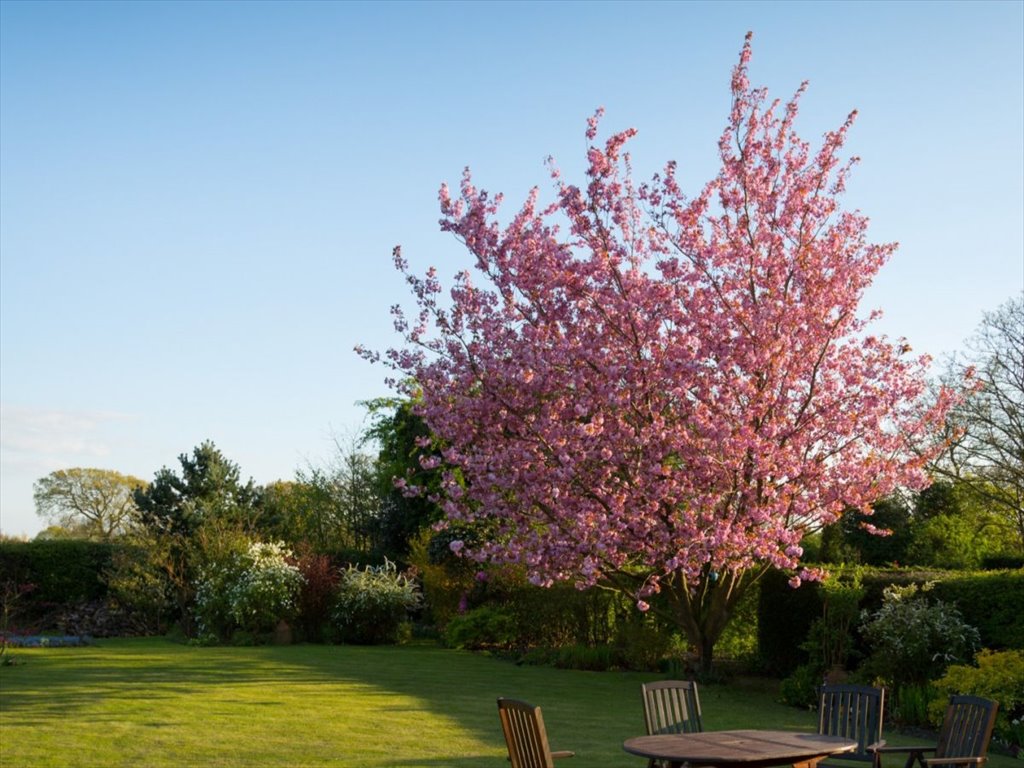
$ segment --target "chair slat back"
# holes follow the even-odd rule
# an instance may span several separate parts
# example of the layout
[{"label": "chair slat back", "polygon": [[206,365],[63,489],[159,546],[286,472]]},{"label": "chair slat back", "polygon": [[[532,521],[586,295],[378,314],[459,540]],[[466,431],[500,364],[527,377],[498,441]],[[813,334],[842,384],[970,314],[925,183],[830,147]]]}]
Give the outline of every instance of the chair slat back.
[{"label": "chair slat back", "polygon": [[703,730],[697,683],[689,681],[661,681],[642,684],[642,692],[646,730],[648,735],[699,732]]},{"label": "chair slat back", "polygon": [[868,746],[880,741],[883,723],[884,701],[884,689],[857,685],[826,685],[821,688],[818,731],[822,734],[841,737],[858,741],[856,751],[835,756],[843,759],[873,761],[874,757],[867,750]]},{"label": "chair slat back", "polygon": [[512,768],[554,768],[553,762],[540,708],[521,701],[499,698],[498,703],[499,715],[509,753]]},{"label": "chair slat back", "polygon": [[950,757],[986,757],[994,726],[998,709],[997,702],[974,696],[960,695],[952,695],[950,699],[939,735],[935,758]]}]

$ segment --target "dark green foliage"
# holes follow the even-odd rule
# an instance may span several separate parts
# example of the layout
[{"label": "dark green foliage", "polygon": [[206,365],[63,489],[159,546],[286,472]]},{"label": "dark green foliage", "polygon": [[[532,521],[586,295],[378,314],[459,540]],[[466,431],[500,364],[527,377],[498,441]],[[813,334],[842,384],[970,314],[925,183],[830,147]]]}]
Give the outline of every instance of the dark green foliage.
[{"label": "dark green foliage", "polygon": [[781,676],[788,675],[808,660],[808,652],[800,646],[801,640],[806,637],[813,622],[821,616],[822,609],[817,583],[805,583],[795,589],[788,585],[789,575],[779,571],[771,571],[762,576],[758,607],[758,649],[761,665],[766,673]]},{"label": "dark green foliage", "polygon": [[650,671],[657,670],[661,662],[668,655],[671,644],[671,637],[668,631],[650,616],[636,612],[618,625],[617,646],[624,665],[630,669],[641,671]]},{"label": "dark green foliage", "polygon": [[[845,563],[881,566],[905,562],[905,554],[910,541],[910,527],[911,513],[906,504],[899,498],[891,497],[876,502],[872,507],[872,515],[867,515],[858,511],[848,511],[838,522],[826,527],[822,534],[820,557],[825,563]],[[890,535],[884,536],[874,535],[863,527],[867,524],[890,531]]]},{"label": "dark green foliage", "polygon": [[813,707],[818,701],[818,692],[823,678],[818,664],[804,664],[799,666],[787,677],[782,680],[780,686],[780,702],[803,709]]},{"label": "dark green foliage", "polygon": [[732,610],[730,619],[715,647],[715,657],[749,664],[757,662],[758,634],[758,609],[760,590],[760,580],[751,586]]},{"label": "dark green foliage", "polygon": [[955,515],[961,513],[961,505],[955,491],[955,487],[952,482],[939,480],[919,492],[915,503],[914,516],[919,519],[930,519],[942,515]]},{"label": "dark green foliage", "polygon": [[898,683],[889,686],[890,696],[888,703],[889,714],[893,722],[897,723],[904,727],[915,727],[928,725],[928,712],[929,702],[933,699],[934,691],[928,683]]},{"label": "dark green foliage", "polygon": [[165,578],[174,597],[176,613],[187,635],[193,635],[192,613],[198,570],[205,560],[215,556],[224,543],[241,533],[252,534],[259,530],[260,496],[251,479],[242,485],[238,466],[226,458],[212,442],[207,441],[194,448],[191,456],[184,454],[179,455],[180,475],[165,467],[157,472],[151,484],[135,493],[145,545],[151,556],[151,566]]},{"label": "dark green foliage", "polygon": [[1024,556],[1004,555],[999,556],[987,556],[983,558],[980,566],[982,570],[989,570],[1020,569],[1024,568]]},{"label": "dark green foliage", "polygon": [[192,455],[182,454],[178,458],[181,466],[180,475],[165,467],[158,471],[150,485],[135,492],[135,501],[139,509],[142,522],[147,528],[167,535],[188,537],[194,535],[205,522],[211,519],[238,524],[243,529],[255,529],[259,513],[258,494],[252,480],[242,485],[238,466],[227,459],[212,442],[207,441],[193,449]]},{"label": "dark green foliage", "polygon": [[554,648],[538,648],[530,650],[521,659],[521,663],[529,665],[544,665],[562,669],[570,669],[588,671],[605,671],[613,669],[619,669],[624,666],[619,649],[609,645],[592,646],[581,644],[575,644]]},{"label": "dark green foliage", "polygon": [[523,649],[544,646],[552,648],[576,644],[596,646],[615,643],[619,620],[635,609],[627,605],[622,597],[612,592],[596,589],[581,591],[568,584],[557,584],[549,588],[541,588],[531,585],[519,573],[510,571],[500,575],[493,575],[488,581],[479,583],[469,596],[470,605],[499,605],[514,618],[516,625],[516,646]]},{"label": "dark green foliage", "polygon": [[966,622],[979,629],[984,647],[994,649],[1024,649],[1024,568],[1013,571],[995,571],[952,574],[936,583],[933,593],[936,598],[957,606]]},{"label": "dark green foliage", "polygon": [[[876,611],[882,604],[882,590],[891,585],[903,586],[936,582],[930,596],[956,606],[966,623],[978,629],[983,647],[997,649],[1024,648],[1024,570],[963,572],[908,569],[865,569],[860,570],[864,596],[860,604],[861,610]],[[807,651],[799,646],[801,640],[808,637],[811,624],[822,612],[820,591],[815,584],[805,584],[795,590],[788,586],[786,574],[771,572],[762,580],[758,614],[758,647],[764,672],[784,676],[808,661]],[[858,634],[853,651],[863,653],[867,650]],[[831,573],[838,575],[843,569],[832,568]]]},{"label": "dark green foliage", "polygon": [[110,567],[101,575],[108,587],[108,593],[113,604],[128,613],[139,626],[144,634],[155,635],[164,633],[173,614],[173,598],[168,581],[159,570],[153,566],[153,553],[133,536],[121,542],[114,548]]},{"label": "dark green foliage", "polygon": [[[365,403],[374,421],[364,437],[364,442],[374,441],[379,448],[376,467],[377,493],[383,503],[377,521],[376,539],[381,552],[395,559],[405,560],[409,554],[411,541],[426,527],[442,518],[441,509],[427,497],[438,491],[445,465],[427,470],[420,465],[420,458],[440,458],[440,449],[421,418],[414,413],[414,403],[409,400],[382,398]],[[395,485],[396,479],[427,489],[423,494],[407,497]]]},{"label": "dark green foliage", "polygon": [[515,645],[517,635],[515,619],[506,611],[496,607],[482,606],[452,619],[445,628],[444,637],[445,644],[450,647],[471,650],[495,649],[508,650]]},{"label": "dark green foliage", "polygon": [[606,645],[591,646],[578,644],[557,648],[551,663],[557,668],[590,671],[605,671],[617,666],[618,655],[613,647]]},{"label": "dark green foliage", "polygon": [[26,542],[0,541],[0,582],[35,585],[24,601],[28,609],[37,612],[61,606],[103,598],[107,593],[107,587],[101,575],[111,564],[114,545],[109,543],[70,539],[53,539]]}]

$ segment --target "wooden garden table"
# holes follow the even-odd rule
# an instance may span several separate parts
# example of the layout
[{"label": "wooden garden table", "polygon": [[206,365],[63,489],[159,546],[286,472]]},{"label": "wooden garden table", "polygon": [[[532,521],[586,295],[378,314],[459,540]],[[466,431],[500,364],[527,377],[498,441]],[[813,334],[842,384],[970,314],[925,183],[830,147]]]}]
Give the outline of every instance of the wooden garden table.
[{"label": "wooden garden table", "polygon": [[666,761],[671,768],[682,768],[686,763],[698,768],[764,768],[789,765],[795,768],[812,768],[825,757],[855,750],[858,742],[846,738],[816,734],[766,730],[730,730],[641,736],[628,739],[623,743],[623,749],[631,754],[650,759]]}]

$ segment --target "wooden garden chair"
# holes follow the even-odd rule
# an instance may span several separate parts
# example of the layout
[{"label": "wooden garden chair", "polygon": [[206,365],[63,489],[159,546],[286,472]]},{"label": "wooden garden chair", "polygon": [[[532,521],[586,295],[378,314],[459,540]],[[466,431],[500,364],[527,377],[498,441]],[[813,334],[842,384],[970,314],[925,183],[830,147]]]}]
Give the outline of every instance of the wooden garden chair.
[{"label": "wooden garden chair", "polygon": [[[916,760],[924,768],[954,768],[958,766],[974,766],[981,768],[987,760],[987,753],[998,710],[997,702],[974,696],[954,695],[950,697],[936,746],[882,746],[872,750],[875,758],[873,768],[881,768],[881,758],[883,754],[903,752],[908,753],[905,768],[911,768]],[[924,752],[934,752],[934,756],[929,758],[924,757]]]},{"label": "wooden garden chair", "polygon": [[500,719],[509,754],[511,768],[554,768],[553,759],[575,756],[573,751],[558,751],[553,753],[550,749],[540,707],[531,705],[525,702],[499,697],[497,701]]},{"label": "wooden garden chair", "polygon": [[858,685],[823,685],[820,690],[818,733],[825,735],[836,736],[858,741],[857,749],[853,752],[839,754],[818,765],[833,767],[844,765],[844,762],[832,763],[833,759],[875,763],[875,749],[882,747],[885,743],[882,739],[884,704],[884,689]]},{"label": "wooden garden chair", "polygon": [[[702,732],[703,727],[697,686],[696,682],[671,680],[642,684],[642,693],[646,731],[648,735]],[[657,768],[659,762],[653,759],[648,761],[648,768]]]}]

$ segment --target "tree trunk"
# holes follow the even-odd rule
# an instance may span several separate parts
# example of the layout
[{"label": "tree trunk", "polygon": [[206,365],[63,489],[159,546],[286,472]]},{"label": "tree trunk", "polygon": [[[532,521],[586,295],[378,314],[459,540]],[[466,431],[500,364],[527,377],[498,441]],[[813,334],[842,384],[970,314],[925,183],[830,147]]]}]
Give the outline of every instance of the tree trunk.
[{"label": "tree trunk", "polygon": [[753,570],[717,572],[706,570],[699,582],[689,582],[679,574],[667,583],[669,599],[672,605],[672,619],[683,631],[691,647],[699,654],[697,672],[704,679],[713,673],[714,648],[731,618],[733,608],[752,586],[769,569],[762,567]]}]

